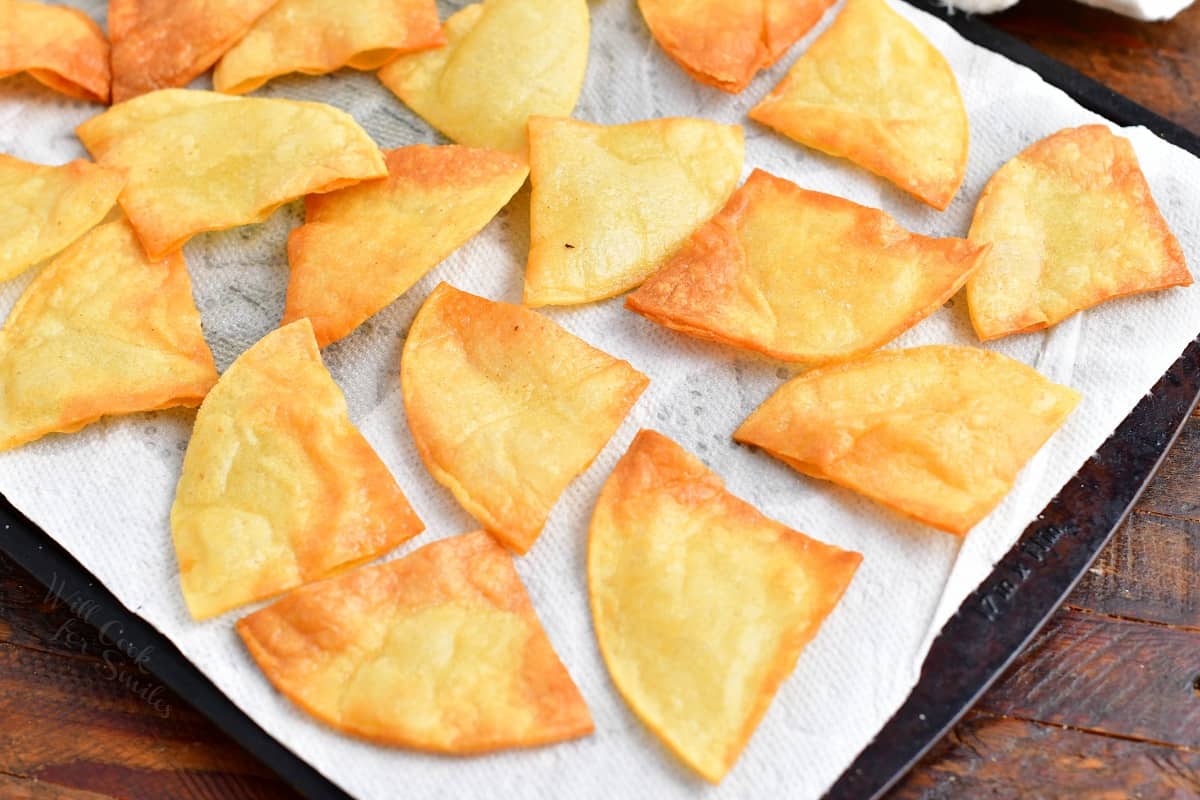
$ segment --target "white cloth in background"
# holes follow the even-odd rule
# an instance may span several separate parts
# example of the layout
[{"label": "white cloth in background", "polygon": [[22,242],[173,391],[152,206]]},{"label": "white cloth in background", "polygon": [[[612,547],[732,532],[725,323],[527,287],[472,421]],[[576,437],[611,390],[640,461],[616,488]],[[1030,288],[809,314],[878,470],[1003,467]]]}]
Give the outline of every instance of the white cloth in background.
[{"label": "white cloth in background", "polygon": [[[1147,21],[1157,21],[1170,19],[1192,4],[1193,0],[1077,0],[1087,5],[1111,10],[1124,15]],[[986,14],[1001,11],[1016,5],[1019,0],[944,0],[949,5],[967,11]]]}]

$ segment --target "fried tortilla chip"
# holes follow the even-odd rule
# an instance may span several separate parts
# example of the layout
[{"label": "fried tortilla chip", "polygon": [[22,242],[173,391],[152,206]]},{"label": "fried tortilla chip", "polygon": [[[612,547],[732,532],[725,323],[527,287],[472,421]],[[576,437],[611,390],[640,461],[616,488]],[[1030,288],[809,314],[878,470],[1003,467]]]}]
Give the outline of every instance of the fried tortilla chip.
[{"label": "fried tortilla chip", "polygon": [[445,44],[435,0],[356,0],[350,4],[343,0],[281,0],[253,26],[249,33],[224,56],[214,72],[213,83],[215,90],[242,95],[258,88],[272,78],[290,73],[320,75],[345,67],[361,70],[376,70],[398,54],[438,47]]},{"label": "fried tortilla chip", "polygon": [[236,628],[265,675],[287,698],[336,729],[380,743],[441,753],[464,754],[543,745],[587,735],[594,729],[586,704],[544,632],[509,555],[482,530],[426,545],[405,557],[296,590],[278,602],[239,621]]},{"label": "fried tortilla chip", "polygon": [[0,450],[6,450],[54,432],[71,433],[102,417],[199,404],[218,378],[212,355],[202,335],[199,313],[193,301],[189,276],[181,253],[156,261],[148,260],[126,221],[120,220],[97,227],[66,249],[34,279],[13,309],[0,334]]},{"label": "fried tortilla chip", "polygon": [[523,300],[530,306],[580,304],[609,298],[639,285],[687,240],[690,234],[721,207],[735,189],[742,170],[744,150],[741,128],[698,119],[658,119],[606,127],[570,119],[533,118],[529,122],[531,166],[531,242]]},{"label": "fried tortilla chip", "polygon": [[118,199],[152,259],[181,247],[194,234],[263,221],[281,205],[306,194],[332,191],[366,179],[386,177],[387,168],[380,150],[349,115],[326,104],[287,100],[233,97],[212,92],[167,89],[136,97],[78,126],[77,135],[100,164],[125,170],[128,182]]},{"label": "fried tortilla chip", "polygon": [[520,306],[495,302],[440,284],[420,310],[405,341],[401,366],[403,396],[409,424],[420,456],[434,478],[452,492],[461,505],[512,551],[524,554],[538,537],[555,502],[575,477],[585,470],[612,436],[649,382],[647,378],[628,364],[594,348],[541,315]]},{"label": "fried tortilla chip", "polygon": [[726,490],[722,480],[674,442],[654,431],[642,430],[617,465],[601,492],[589,529],[588,576],[593,619],[600,648],[616,687],[640,719],[680,758],[709,781],[718,783],[734,764],[800,654],[843,595],[861,561],[861,555],[821,543],[768,518]]},{"label": "fried tortilla chip", "polygon": [[0,215],[0,281],[11,279],[33,265],[54,255],[103,220],[115,203],[125,181],[121,173],[80,159],[58,166],[34,164],[0,153],[0,194],[4,199],[5,214]]},{"label": "fried tortilla chip", "polygon": [[589,13],[586,0],[488,0],[463,8],[447,20],[445,27],[446,46],[437,50],[400,56],[379,71],[380,80],[420,117],[459,144],[525,153],[526,149],[526,122],[533,115],[564,116],[572,114],[582,88],[587,63],[589,42]]},{"label": "fried tortilla chip", "polygon": [[886,213],[834,196],[807,190],[757,169],[721,212],[699,229],[665,267],[625,300],[629,308],[665,326],[696,337],[753,350],[781,360],[814,363],[845,360],[876,349],[931,314],[955,294],[981,262],[988,248],[955,238],[932,238],[907,232]]},{"label": "fried tortilla chip", "polygon": [[323,365],[309,322],[305,319],[273,331],[241,355],[222,376],[199,410],[170,517],[184,597],[194,618],[204,619],[373,559],[420,533],[423,526],[388,470],[350,420],[343,394]]},{"label": "fried tortilla chip", "polygon": [[389,175],[386,180],[367,182],[333,193],[306,198],[306,223],[292,232],[287,250],[291,269],[284,323],[307,316],[312,322],[320,347],[346,336],[362,323],[406,292],[413,284],[484,227],[522,186],[529,169],[522,160],[510,153],[457,146],[432,147],[418,144],[386,153]]},{"label": "fried tortilla chip", "polygon": [[980,198],[969,236],[972,241],[992,243],[992,251],[966,288],[970,312],[978,336],[984,340],[1048,327],[1080,311],[1115,297],[1193,283],[1183,251],[1155,203],[1130,141],[1099,124],[1061,131],[1031,146],[994,174]]},{"label": "fried tortilla chip", "polygon": [[849,0],[835,21],[797,61],[782,82],[750,112],[750,117],[801,143],[837,157],[843,157],[888,180],[938,210],[947,208],[965,176],[969,145],[969,122],[955,76],[942,55],[907,21],[881,0]]},{"label": "fried tortilla chip", "polygon": [[23,0],[0,0],[0,78],[26,71],[38,81],[51,89],[75,98],[102,103],[108,103],[110,91],[109,43],[99,26],[82,11],[61,6]]},{"label": "fried tortilla chip", "polygon": [[930,346],[876,353],[855,362],[812,370],[786,383],[744,422],[733,438],[759,447],[803,473],[846,486],[919,521],[961,536],[991,512],[1010,490],[1021,468],[1064,422],[1081,398],[1075,390],[1052,383],[1028,366],[994,352],[959,346]]}]

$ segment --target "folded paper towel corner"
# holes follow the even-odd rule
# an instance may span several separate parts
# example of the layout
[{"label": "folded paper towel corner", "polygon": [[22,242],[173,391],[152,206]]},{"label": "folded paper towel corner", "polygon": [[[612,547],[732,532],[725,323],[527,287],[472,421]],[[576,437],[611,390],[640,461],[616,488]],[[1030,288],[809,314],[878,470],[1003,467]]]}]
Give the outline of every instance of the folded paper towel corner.
[{"label": "folded paper towel corner", "polygon": [[[1170,19],[1192,4],[1193,0],[1078,0],[1087,5],[1107,9],[1128,16],[1147,21],[1160,21]],[[993,13],[1007,9],[1017,4],[1018,0],[942,0],[946,5],[973,13]]]}]

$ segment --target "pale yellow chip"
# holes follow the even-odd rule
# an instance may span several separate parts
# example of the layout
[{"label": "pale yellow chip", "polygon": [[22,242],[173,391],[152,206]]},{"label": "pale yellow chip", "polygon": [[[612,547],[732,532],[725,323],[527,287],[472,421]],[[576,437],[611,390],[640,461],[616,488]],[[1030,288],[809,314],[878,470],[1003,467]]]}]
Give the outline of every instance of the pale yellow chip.
[{"label": "pale yellow chip", "polygon": [[241,355],[222,376],[199,410],[172,508],[171,525],[184,597],[194,618],[204,619],[373,559],[418,534],[424,528],[388,470],[350,420],[343,394],[323,365],[309,322],[302,320],[272,332]]},{"label": "pale yellow chip", "polygon": [[216,91],[243,94],[258,88],[272,78],[290,73],[320,75],[345,67],[363,70],[378,69],[398,54],[438,47],[445,44],[435,0],[278,0],[274,7],[257,22],[245,37],[224,55],[214,72],[213,84]]},{"label": "pale yellow chip", "polygon": [[237,622],[237,630],[263,672],[280,691],[307,712],[339,730],[383,744],[449,754],[464,754],[543,745],[588,735],[594,729],[587,706],[545,634],[508,554],[483,531],[434,542],[400,559],[298,589],[276,603]]},{"label": "pale yellow chip", "polygon": [[119,105],[77,127],[77,135],[100,164],[125,170],[128,182],[118,199],[151,257],[159,257],[178,248],[195,234],[263,221],[280,205],[307,194],[331,191],[363,180],[387,176],[386,164],[377,146],[349,115],[326,104],[277,99],[239,98],[212,92],[166,89],[143,95]]},{"label": "pale yellow chip", "polygon": [[531,242],[523,300],[530,306],[579,304],[605,299],[634,288],[661,266],[703,222],[719,210],[735,189],[742,170],[744,151],[742,128],[691,118],[657,119],[607,127],[569,119],[532,118],[529,123],[531,172]]},{"label": "pale yellow chip", "polygon": [[978,203],[969,239],[992,245],[992,250],[966,288],[970,312],[977,334],[984,340],[1048,327],[1080,311],[1115,297],[1192,284],[1184,253],[1155,203],[1130,141],[1099,124],[1064,130],[1032,145],[992,176]]},{"label": "pale yellow chip", "polygon": [[947,208],[965,176],[969,145],[969,122],[957,82],[947,61],[914,26],[890,8],[885,0],[848,0],[836,20],[796,62],[782,82],[750,112],[750,117],[807,146],[847,159],[888,180],[937,209]]},{"label": "pale yellow chip", "polygon": [[72,97],[94,102],[107,103],[110,95],[109,43],[99,26],[82,11],[62,6],[24,0],[0,0],[0,78],[25,71],[45,86]]},{"label": "pale yellow chip", "polygon": [[284,323],[304,317],[311,319],[320,347],[342,338],[403,294],[424,275],[484,227],[522,186],[529,170],[523,161],[511,153],[455,146],[434,147],[418,145],[391,150],[386,156],[390,176],[385,180],[367,182],[332,193],[306,198],[306,224],[293,231],[287,245],[291,269]]},{"label": "pale yellow chip", "polygon": [[744,422],[733,437],[740,442],[756,445],[803,473],[843,485],[933,527],[962,536],[993,510],[1010,490],[1020,470],[1062,424],[1081,399],[1076,390],[1053,383],[1028,366],[994,352],[959,346],[929,346],[905,350],[881,351],[854,362],[809,371],[785,384]]},{"label": "pale yellow chip", "polygon": [[29,267],[57,253],[103,220],[115,203],[125,181],[121,172],[104,168],[83,160],[76,160],[60,166],[41,165],[0,154],[0,197],[4,197],[4,212],[0,217],[0,281],[11,279]]},{"label": "pale yellow chip", "polygon": [[928,237],[906,231],[886,213],[831,195],[807,190],[757,169],[721,212],[699,229],[666,266],[626,299],[627,307],[661,324],[690,335],[759,352],[781,360],[814,363],[846,360],[876,349],[936,311],[955,294],[981,262],[988,248],[961,239]]},{"label": "pale yellow chip", "polygon": [[628,364],[594,348],[539,314],[520,306],[496,302],[441,284],[422,306],[406,338],[401,365],[403,395],[409,426],[422,459],[434,478],[450,490],[462,506],[513,552],[525,553],[538,537],[555,502],[576,476],[585,470],[612,436],[647,385],[648,379]]},{"label": "pale yellow chip", "polygon": [[449,138],[460,144],[525,153],[527,120],[533,115],[570,116],[581,93],[588,57],[590,23],[587,0],[488,0],[466,7],[449,18],[445,25],[446,47],[399,57],[379,71],[380,80],[417,114]]},{"label": "pale yellow chip", "polygon": [[0,334],[0,450],[6,450],[54,432],[71,433],[104,416],[198,405],[217,379],[213,358],[202,334],[199,313],[193,301],[189,276],[181,253],[156,261],[148,260],[126,221],[120,220],[93,229],[59,255],[32,282],[13,309]]},{"label": "pale yellow chip", "polygon": [[781,683],[791,674],[802,651],[843,595],[861,561],[861,555],[821,543],[768,518],[726,490],[722,479],[674,442],[654,431],[643,430],[617,465],[601,492],[591,523],[588,550],[588,576],[593,617],[600,648],[616,687],[640,719],[680,758],[710,782],[719,782],[733,765],[765,713]]}]

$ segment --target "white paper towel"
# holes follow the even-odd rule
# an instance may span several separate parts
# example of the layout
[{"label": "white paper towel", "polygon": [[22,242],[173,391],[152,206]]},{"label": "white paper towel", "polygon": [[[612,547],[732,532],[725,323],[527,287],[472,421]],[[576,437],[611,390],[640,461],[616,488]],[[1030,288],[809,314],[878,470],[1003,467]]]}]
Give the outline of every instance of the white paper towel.
[{"label": "white paper towel", "polygon": [[[1147,21],[1158,21],[1170,19],[1192,4],[1195,0],[1077,0],[1084,4],[1113,11],[1117,13]],[[992,13],[1004,10],[1015,6],[1019,0],[944,0],[945,4],[973,13]]]},{"label": "white paper towel", "polygon": [[[1200,330],[1200,291],[1194,288],[1118,300],[1043,332],[988,344],[1082,391],[1085,400],[1065,427],[1029,465],[1009,498],[961,544],[953,537],[908,521],[845,490],[805,478],[766,456],[732,444],[730,434],[793,370],[772,361],[679,336],[622,309],[621,300],[546,313],[593,344],[630,361],[653,379],[649,390],[593,467],[564,494],[538,544],[516,563],[550,637],[591,707],[597,732],[584,740],[529,751],[470,758],[444,758],[378,747],[349,738],[316,723],[276,693],[250,660],[231,627],[241,610],[201,625],[191,621],[181,600],[167,518],[194,412],[172,411],[102,421],[73,436],[54,436],[0,457],[0,491],[94,572],[128,607],[153,623],[263,728],[344,788],[360,798],[506,797],[815,797],[832,782],[909,693],[932,634],[1036,514],[1097,447]],[[697,454],[728,481],[729,489],[769,515],[821,539],[865,553],[865,561],[843,601],[802,657],[736,767],[720,787],[709,787],[679,764],[636,719],[613,689],[591,631],[584,567],[587,523],[600,486],[637,429],[655,427]],[[740,96],[730,96],[691,81],[656,47],[631,0],[594,1],[591,61],[577,117],[609,124],[675,114],[746,124],[747,172],[755,167],[886,210],[915,231],[963,236],[982,186],[997,168],[1028,144],[1065,126],[1098,121],[1032,72],[967,42],[938,20],[892,0],[950,60],[961,83],[974,131],[966,184],[949,210],[939,214],[844,161],[823,157],[746,120],[745,112],[774,86],[815,33]],[[439,280],[497,299],[518,301],[528,240],[528,189],[486,230],[353,336],[325,351],[325,361],[346,393],[353,418],[395,474],[429,529],[400,552],[477,526],[425,472],[412,445],[399,392],[398,364],[403,338],[416,309]],[[185,248],[207,334],[221,368],[278,322],[287,278],[285,240],[303,214],[295,202],[263,224],[196,238]],[[71,129],[99,109],[60,98],[26,80],[0,83],[0,150],[35,161],[59,162],[84,154]],[[329,77],[274,80],[262,94],[330,102],[352,113],[384,148],[440,139],[367,74],[344,72]],[[1200,251],[1200,161],[1143,130],[1129,130],[1158,201],[1195,265]],[[950,341],[976,346],[961,296],[897,341],[896,347]],[[6,314],[31,276],[0,286],[0,313]],[[101,19],[102,1],[81,4]],[[439,2],[444,16],[465,3]]]}]

